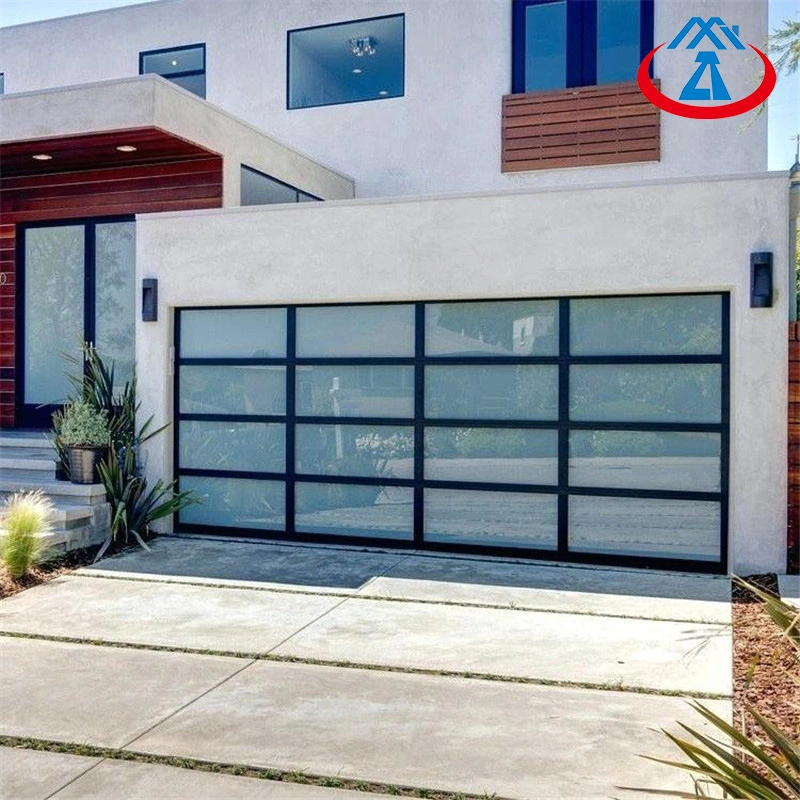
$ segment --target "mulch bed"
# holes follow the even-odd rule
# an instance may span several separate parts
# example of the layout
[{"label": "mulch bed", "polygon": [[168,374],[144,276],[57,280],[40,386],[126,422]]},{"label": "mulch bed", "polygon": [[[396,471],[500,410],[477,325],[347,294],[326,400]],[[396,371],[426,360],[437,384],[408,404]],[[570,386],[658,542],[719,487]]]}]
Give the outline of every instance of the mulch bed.
[{"label": "mulch bed", "polygon": [[19,592],[69,573],[80,567],[88,565],[92,563],[97,552],[97,546],[85,549],[72,551],[35,568],[28,574],[19,579],[12,579],[4,566],[0,565],[0,599],[7,597]]},{"label": "mulch bed", "polygon": [[[736,586],[733,590],[734,720],[739,728],[743,725],[748,735],[758,739],[764,739],[763,733],[746,711],[746,705],[752,706],[796,741],[800,742],[800,662],[795,650],[781,635],[779,629],[764,610],[762,604],[750,593]],[[777,577],[773,574],[749,576],[747,580],[774,594],[778,594]]]}]

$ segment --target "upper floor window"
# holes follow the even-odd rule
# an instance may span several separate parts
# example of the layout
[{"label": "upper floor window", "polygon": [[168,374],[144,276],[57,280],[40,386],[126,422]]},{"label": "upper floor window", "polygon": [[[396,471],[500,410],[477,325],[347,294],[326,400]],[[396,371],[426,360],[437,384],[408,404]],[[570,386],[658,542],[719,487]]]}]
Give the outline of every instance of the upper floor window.
[{"label": "upper floor window", "polygon": [[5,88],[4,73],[0,73],[0,95],[6,94],[5,93]]},{"label": "upper floor window", "polygon": [[404,15],[400,14],[289,31],[287,37],[288,63],[287,90],[287,108],[292,109],[399,97],[404,95]]},{"label": "upper floor window", "polygon": [[319,201],[319,198],[280,181],[250,167],[242,165],[241,170],[241,179],[240,202],[242,206]]},{"label": "upper floor window", "polygon": [[519,93],[635,80],[639,63],[653,47],[653,0],[513,0],[513,49],[512,92]]},{"label": "upper floor window", "polygon": [[165,49],[141,52],[139,56],[139,74],[158,74],[177,84],[200,97],[205,98],[206,92],[206,81],[205,72],[206,68],[205,49],[205,44],[197,44]]}]

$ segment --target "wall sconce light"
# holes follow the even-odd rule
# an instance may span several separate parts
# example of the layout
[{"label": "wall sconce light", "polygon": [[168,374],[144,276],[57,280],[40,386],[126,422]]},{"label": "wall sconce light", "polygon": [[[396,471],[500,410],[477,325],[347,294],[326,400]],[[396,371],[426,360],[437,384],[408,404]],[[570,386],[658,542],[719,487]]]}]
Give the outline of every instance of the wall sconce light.
[{"label": "wall sconce light", "polygon": [[773,304],[773,272],[772,268],[773,256],[772,252],[755,252],[750,255],[750,308],[770,308]]},{"label": "wall sconce light", "polygon": [[154,278],[146,278],[142,280],[142,322],[153,322],[157,321],[158,287],[158,280]]}]

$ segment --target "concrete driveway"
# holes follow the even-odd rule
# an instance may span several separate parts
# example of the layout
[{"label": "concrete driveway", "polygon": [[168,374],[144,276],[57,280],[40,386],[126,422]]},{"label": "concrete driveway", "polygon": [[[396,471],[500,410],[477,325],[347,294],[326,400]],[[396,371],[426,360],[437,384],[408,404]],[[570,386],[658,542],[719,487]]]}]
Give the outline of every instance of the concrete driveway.
[{"label": "concrete driveway", "polygon": [[[345,548],[277,545],[184,537],[158,539],[152,553],[130,552],[0,602],[1,797],[30,798],[332,798],[391,795],[404,786],[420,797],[603,798],[620,796],[619,785],[688,789],[684,778],[638,755],[676,755],[655,728],[675,728],[678,719],[699,725],[685,698],[699,698],[720,713],[730,714],[731,658],[729,587],[726,578],[574,567]],[[218,764],[249,777],[208,772]]]}]

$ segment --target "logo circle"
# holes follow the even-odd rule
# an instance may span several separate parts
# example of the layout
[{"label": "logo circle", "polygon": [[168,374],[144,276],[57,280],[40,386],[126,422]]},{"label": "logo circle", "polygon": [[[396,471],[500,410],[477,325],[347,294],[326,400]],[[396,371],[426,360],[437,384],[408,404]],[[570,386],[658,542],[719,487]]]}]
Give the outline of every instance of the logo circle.
[{"label": "logo circle", "polygon": [[764,102],[775,88],[777,77],[774,67],[765,54],[751,44],[747,44],[760,57],[764,67],[764,78],[753,93],[737,101],[710,107],[698,106],[673,100],[662,93],[653,83],[649,75],[649,66],[655,53],[667,43],[665,42],[656,47],[643,59],[637,72],[637,83],[645,98],[658,107],[672,114],[695,119],[721,119],[739,115],[747,112]]}]

